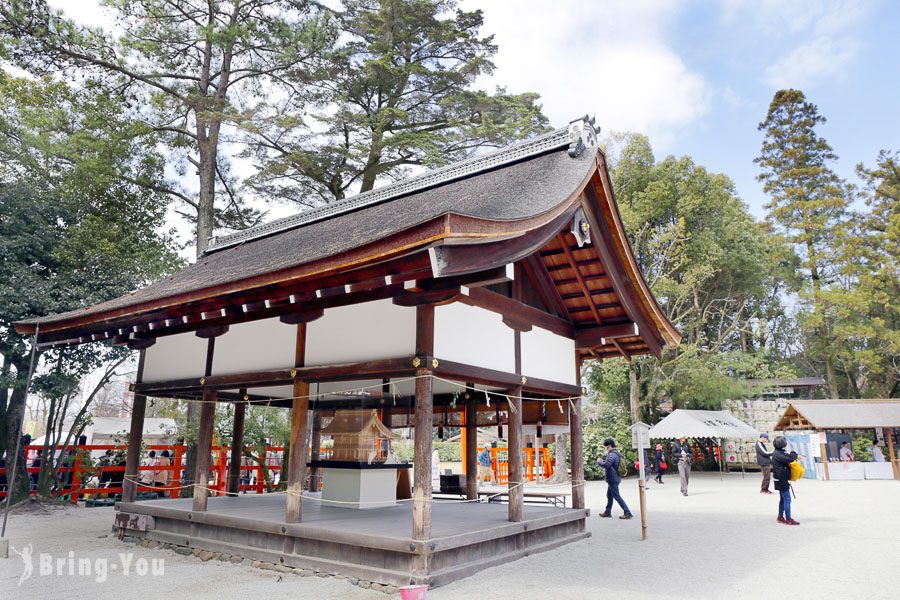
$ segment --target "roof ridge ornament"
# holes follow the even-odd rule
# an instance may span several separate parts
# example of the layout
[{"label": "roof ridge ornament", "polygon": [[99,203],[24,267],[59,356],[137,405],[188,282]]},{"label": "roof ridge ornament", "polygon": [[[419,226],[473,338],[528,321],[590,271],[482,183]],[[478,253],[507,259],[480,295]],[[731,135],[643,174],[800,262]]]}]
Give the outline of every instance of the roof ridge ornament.
[{"label": "roof ridge ornament", "polygon": [[583,152],[585,148],[597,147],[597,130],[594,129],[595,117],[584,116],[569,123],[568,130],[570,141],[568,152],[569,156],[573,158],[577,157]]}]

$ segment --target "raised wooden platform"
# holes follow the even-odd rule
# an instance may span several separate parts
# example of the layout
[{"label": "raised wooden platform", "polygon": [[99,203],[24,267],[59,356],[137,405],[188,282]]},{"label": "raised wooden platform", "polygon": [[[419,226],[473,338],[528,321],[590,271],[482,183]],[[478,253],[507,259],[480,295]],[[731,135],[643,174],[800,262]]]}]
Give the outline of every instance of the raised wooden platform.
[{"label": "raised wooden platform", "polygon": [[588,537],[584,524],[590,510],[526,506],[523,522],[512,523],[507,520],[507,506],[500,504],[436,502],[432,505],[432,538],[424,542],[411,539],[412,504],[408,502],[385,508],[360,510],[323,506],[313,499],[303,499],[303,523],[285,524],[284,519],[286,497],[283,493],[210,498],[207,512],[193,512],[190,498],[118,504],[118,523],[123,523],[125,515],[142,515],[131,519],[126,534],[149,539],[330,573],[398,586],[413,583],[439,586],[470,575],[480,570]]}]

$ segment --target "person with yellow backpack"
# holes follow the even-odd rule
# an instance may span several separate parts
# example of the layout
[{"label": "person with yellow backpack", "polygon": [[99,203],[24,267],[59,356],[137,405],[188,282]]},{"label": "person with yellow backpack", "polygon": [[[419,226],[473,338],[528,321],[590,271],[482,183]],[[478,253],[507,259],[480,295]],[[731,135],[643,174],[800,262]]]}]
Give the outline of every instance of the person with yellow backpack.
[{"label": "person with yellow backpack", "polygon": [[771,456],[773,465],[774,487],[780,493],[779,510],[777,522],[789,525],[799,525],[799,522],[792,518],[791,507],[791,487],[790,482],[799,478],[795,476],[796,470],[791,466],[797,461],[798,455],[795,451],[786,452],[787,442],[785,436],[777,436],[774,441],[774,450]]}]

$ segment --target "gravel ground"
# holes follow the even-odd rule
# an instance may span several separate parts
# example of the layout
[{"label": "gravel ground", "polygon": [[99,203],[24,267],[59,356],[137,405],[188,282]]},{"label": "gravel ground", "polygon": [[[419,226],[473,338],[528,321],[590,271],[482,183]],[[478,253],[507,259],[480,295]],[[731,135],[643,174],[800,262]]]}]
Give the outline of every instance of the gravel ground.
[{"label": "gravel ground", "polygon": [[[640,520],[589,519],[590,539],[478,573],[472,577],[429,592],[430,600],[463,598],[512,599],[534,598],[579,599],[606,596],[614,598],[750,598],[778,593],[797,598],[823,597],[879,599],[895,598],[900,585],[900,485],[892,481],[822,482],[805,480],[797,484],[794,517],[802,523],[798,528],[776,524],[777,497],[758,494],[758,475],[695,476],[687,499],[679,494],[677,478],[669,477],[662,487],[652,482],[647,495],[649,540],[640,542]],[[117,541],[109,532],[113,517],[112,509],[98,508],[10,516],[9,532],[11,546],[19,550],[31,543],[34,568],[32,576],[17,587],[24,564],[14,553],[0,563],[0,598],[72,599],[189,597],[194,598],[389,599],[384,593],[361,589],[341,579],[286,575],[212,560],[206,563],[168,551],[147,549]],[[81,558],[110,560],[107,580],[99,583],[96,576],[70,575],[39,575],[41,552],[64,560],[72,550]],[[139,562],[165,558],[165,576],[137,577],[134,572]],[[587,487],[588,503],[595,515],[603,509],[606,484],[591,481]],[[632,477],[622,486],[625,499],[637,513],[637,485]],[[130,575],[124,575],[119,553],[133,553]]]}]

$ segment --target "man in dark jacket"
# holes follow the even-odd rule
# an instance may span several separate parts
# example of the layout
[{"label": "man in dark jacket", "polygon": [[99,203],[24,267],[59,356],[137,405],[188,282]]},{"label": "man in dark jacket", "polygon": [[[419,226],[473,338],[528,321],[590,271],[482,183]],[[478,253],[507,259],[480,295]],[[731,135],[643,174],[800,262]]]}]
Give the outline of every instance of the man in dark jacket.
[{"label": "man in dark jacket", "polygon": [[682,494],[688,497],[688,486],[690,477],[692,456],[692,449],[686,438],[682,435],[673,446],[672,451],[672,458],[675,462],[678,468]]},{"label": "man in dark jacket", "polygon": [[606,457],[598,461],[598,465],[605,470],[605,478],[608,486],[607,495],[607,504],[605,512],[598,515],[602,518],[610,518],[612,506],[614,500],[618,503],[623,510],[625,514],[619,518],[625,520],[632,518],[632,514],[627,505],[621,497],[619,491],[619,487],[621,480],[619,473],[619,465],[623,459],[616,447],[615,441],[611,438],[607,438],[604,442],[607,452]]},{"label": "man in dark jacket", "polygon": [[761,433],[756,445],[756,456],[758,465],[761,467],[762,475],[762,480],[760,493],[765,494],[772,494],[769,488],[772,466],[772,450],[768,447],[769,439],[769,435],[765,433]]}]

